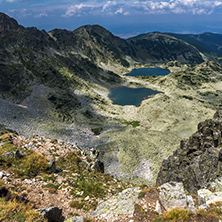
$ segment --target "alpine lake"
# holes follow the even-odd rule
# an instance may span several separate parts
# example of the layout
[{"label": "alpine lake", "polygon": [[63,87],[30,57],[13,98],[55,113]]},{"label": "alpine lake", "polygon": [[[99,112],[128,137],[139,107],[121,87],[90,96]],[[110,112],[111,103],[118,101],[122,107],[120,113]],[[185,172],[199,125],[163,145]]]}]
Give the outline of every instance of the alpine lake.
[{"label": "alpine lake", "polygon": [[[133,88],[125,87],[121,86],[123,87],[112,88],[108,96],[113,102],[113,104],[124,106],[127,105],[133,105],[138,107],[143,100],[162,92],[157,91],[147,88]],[[129,73],[124,76],[158,76],[156,75],[164,76],[169,74],[170,73],[168,70],[160,68],[161,67],[157,67],[153,68],[145,68],[135,69],[133,70]]]}]

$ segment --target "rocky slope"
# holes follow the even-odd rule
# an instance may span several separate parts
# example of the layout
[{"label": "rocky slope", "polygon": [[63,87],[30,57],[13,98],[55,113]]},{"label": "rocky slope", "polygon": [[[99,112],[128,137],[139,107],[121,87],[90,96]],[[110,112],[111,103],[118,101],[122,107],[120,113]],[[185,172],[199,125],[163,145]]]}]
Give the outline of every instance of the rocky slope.
[{"label": "rocky slope", "polygon": [[166,33],[166,34],[185,41],[193,45],[201,52],[214,57],[220,57],[222,54],[222,47],[221,49],[222,43],[222,38],[221,34],[211,33],[193,34],[180,34],[170,33]]},{"label": "rocky slope", "polygon": [[[94,26],[83,26],[74,31],[60,30],[53,30],[49,33],[32,28],[25,28],[18,25],[16,21],[1,13],[1,20],[0,47],[0,65],[1,69],[0,94],[0,124],[15,130],[22,135],[29,137],[33,135],[48,136],[68,141],[81,147],[97,147],[101,152],[100,158],[104,163],[106,172],[118,177],[146,183],[154,183],[161,161],[173,153],[182,136],[188,136],[192,134],[198,121],[203,120],[210,117],[220,103],[221,88],[220,84],[221,76],[221,65],[211,61],[193,65],[202,61],[200,54],[195,48],[178,39],[157,33],[153,33],[136,39],[126,40],[121,39],[98,25]],[[144,100],[139,107],[113,105],[108,95],[111,88],[123,85],[129,87],[145,87],[164,92],[151,98]],[[148,61],[153,62],[171,61],[164,64],[157,64],[172,71],[168,76],[146,77],[125,77],[125,73],[136,67],[149,66],[153,64],[144,64]],[[175,59],[192,63],[192,64],[173,61]],[[150,172],[145,172],[148,167]],[[133,123],[137,123],[135,128]]]},{"label": "rocky slope", "polygon": [[[222,191],[221,178],[211,181],[211,191],[206,189],[199,189],[197,195],[191,195],[184,189],[183,184],[172,181],[164,184],[158,187],[149,187],[145,185],[138,187],[130,183],[124,183],[113,178],[103,173],[103,166],[98,160],[99,153],[95,150],[87,152],[67,143],[54,139],[43,137],[34,136],[28,140],[21,136],[11,133],[4,133],[0,137],[0,220],[5,221],[15,221],[64,222],[79,221],[98,222],[161,221],[213,221],[219,221],[222,217],[222,210],[221,206],[222,198]],[[7,129],[1,128],[2,132],[7,132]]]},{"label": "rocky slope", "polygon": [[187,62],[193,64],[200,63],[204,61],[195,47],[185,42],[171,36],[157,32],[153,32],[155,33],[150,33],[137,36],[130,39],[127,42],[133,45],[133,51],[126,52],[134,58],[134,59],[144,63],[157,62],[164,62],[177,60],[183,62]]},{"label": "rocky slope", "polygon": [[222,124],[222,111],[220,108],[215,114],[213,119],[209,119],[199,123],[197,132],[192,135],[189,139],[185,139],[181,141],[180,148],[175,151],[168,159],[164,160],[160,169],[157,179],[157,184],[158,186],[164,183],[172,181],[183,182],[185,188],[188,192],[192,193],[196,193],[198,189],[209,187],[210,185],[216,178],[221,177],[222,173],[221,162],[222,161],[221,154],[222,150],[221,149],[222,140],[221,142]]}]

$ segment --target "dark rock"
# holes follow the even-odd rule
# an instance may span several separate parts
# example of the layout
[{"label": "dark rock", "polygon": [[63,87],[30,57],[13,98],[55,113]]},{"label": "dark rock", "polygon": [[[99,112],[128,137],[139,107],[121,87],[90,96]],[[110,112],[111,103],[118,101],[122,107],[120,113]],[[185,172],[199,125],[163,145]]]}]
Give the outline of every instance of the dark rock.
[{"label": "dark rock", "polygon": [[50,207],[39,209],[40,214],[45,218],[49,221],[47,222],[62,222],[64,221],[64,217],[62,215],[62,209],[59,209],[58,207],[52,206],[54,207]]},{"label": "dark rock", "polygon": [[222,176],[222,150],[218,148],[221,146],[222,142],[221,136],[222,132],[222,112],[220,108],[214,116],[214,119],[210,119],[205,121],[198,124],[198,131],[191,136],[188,140],[182,140],[179,148],[168,159],[164,160],[160,169],[156,182],[158,186],[171,181],[182,182],[186,190],[191,193],[196,193],[198,189],[205,188],[212,182],[217,178]]},{"label": "dark rock", "polygon": [[98,172],[104,173],[104,163],[100,161],[96,161],[95,164],[94,169]]},{"label": "dark rock", "polygon": [[51,173],[56,173],[57,172],[56,165],[55,161],[53,160],[49,160],[47,170]]},{"label": "dark rock", "polygon": [[62,169],[56,167],[56,164],[54,160],[50,160],[49,159],[48,164],[47,170],[51,173],[57,173],[62,172]]}]

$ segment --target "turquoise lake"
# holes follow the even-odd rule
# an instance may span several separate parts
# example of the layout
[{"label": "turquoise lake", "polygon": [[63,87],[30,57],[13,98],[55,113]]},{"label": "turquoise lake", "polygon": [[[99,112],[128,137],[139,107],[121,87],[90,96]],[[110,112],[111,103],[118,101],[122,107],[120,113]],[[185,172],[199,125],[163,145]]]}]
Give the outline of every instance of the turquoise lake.
[{"label": "turquoise lake", "polygon": [[124,76],[158,76],[156,75],[164,76],[169,74],[170,72],[169,70],[163,69],[159,67],[156,67],[152,68],[146,68],[134,69],[129,73]]},{"label": "turquoise lake", "polygon": [[123,87],[119,87],[111,90],[109,96],[108,94],[109,98],[113,101],[113,104],[122,105],[122,106],[127,105],[134,105],[138,107],[143,100],[148,98],[148,97],[162,92],[151,90],[153,89],[145,88],[133,88]]}]

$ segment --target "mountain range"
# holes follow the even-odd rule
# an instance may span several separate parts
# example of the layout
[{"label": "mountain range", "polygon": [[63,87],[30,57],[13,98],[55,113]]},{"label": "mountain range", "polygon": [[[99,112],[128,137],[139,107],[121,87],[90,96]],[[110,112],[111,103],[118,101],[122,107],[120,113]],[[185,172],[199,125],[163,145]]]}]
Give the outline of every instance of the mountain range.
[{"label": "mountain range", "polygon": [[[48,32],[32,27],[25,28],[14,19],[1,12],[0,14],[0,124],[28,137],[34,134],[56,137],[77,144],[82,147],[97,146],[101,151],[102,159],[105,163],[105,167],[118,176],[122,176],[121,170],[125,171],[125,175],[132,174],[136,177],[145,178],[142,174],[144,164],[155,170],[147,178],[155,179],[160,162],[174,150],[182,135],[190,136],[200,119],[204,119],[213,114],[221,102],[220,96],[222,92],[218,83],[221,79],[221,65],[218,63],[221,51],[221,34],[206,33],[198,35],[187,35],[155,32],[139,35],[129,39],[122,39],[99,25],[86,25],[73,30],[55,29]],[[137,87],[148,87],[165,93],[143,100],[140,107],[127,106],[123,107],[113,105],[108,96],[110,89],[121,86]],[[145,67],[158,66],[171,70],[171,74],[164,77],[143,77],[134,78],[123,75],[135,68]],[[135,150],[140,150],[144,154],[138,155]],[[140,124],[138,128],[133,127],[135,122]],[[213,61],[207,61],[210,57]],[[138,139],[142,144],[138,145]],[[104,145],[109,144],[108,148]]]}]

